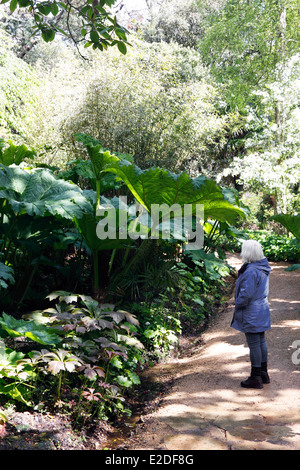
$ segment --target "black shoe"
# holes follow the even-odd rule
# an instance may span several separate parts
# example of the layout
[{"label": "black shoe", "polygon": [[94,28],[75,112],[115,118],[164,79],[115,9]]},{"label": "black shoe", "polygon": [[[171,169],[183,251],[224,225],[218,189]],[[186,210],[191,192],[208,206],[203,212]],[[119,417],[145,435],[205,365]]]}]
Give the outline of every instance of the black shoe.
[{"label": "black shoe", "polygon": [[248,379],[241,382],[241,386],[245,388],[263,389],[263,382],[261,374],[261,368],[255,368],[253,367],[251,371],[251,375],[248,378]]},{"label": "black shoe", "polygon": [[270,379],[267,370],[267,362],[265,362],[261,364],[261,374],[262,380],[264,384],[268,384],[270,383]]},{"label": "black shoe", "polygon": [[263,384],[262,377],[256,376],[250,376],[248,379],[241,382],[241,386],[245,388],[263,389]]}]

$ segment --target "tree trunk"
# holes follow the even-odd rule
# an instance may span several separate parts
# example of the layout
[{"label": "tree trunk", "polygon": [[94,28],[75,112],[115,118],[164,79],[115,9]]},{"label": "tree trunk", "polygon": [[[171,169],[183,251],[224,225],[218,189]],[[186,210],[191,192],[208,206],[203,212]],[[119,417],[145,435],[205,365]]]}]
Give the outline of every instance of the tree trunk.
[{"label": "tree trunk", "polygon": [[[287,27],[286,16],[287,14],[286,9],[285,0],[278,0],[279,10],[279,36],[280,40],[279,57],[278,64],[284,64],[284,60],[286,51],[286,25]],[[281,143],[283,139],[283,135],[282,128],[284,119],[283,114],[283,107],[281,102],[277,101],[275,108],[275,120],[277,128],[276,139],[277,143]],[[277,78],[280,80],[280,77]]]}]

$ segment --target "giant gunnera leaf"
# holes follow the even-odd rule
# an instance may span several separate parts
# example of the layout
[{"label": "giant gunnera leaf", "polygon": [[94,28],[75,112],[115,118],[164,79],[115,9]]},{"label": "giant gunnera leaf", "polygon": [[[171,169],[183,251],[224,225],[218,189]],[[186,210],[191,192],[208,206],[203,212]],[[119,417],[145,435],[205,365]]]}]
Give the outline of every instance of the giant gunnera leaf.
[{"label": "giant gunnera leaf", "polygon": [[0,165],[0,199],[6,199],[11,208],[15,213],[22,214],[26,213],[32,216],[45,216],[49,215],[60,216],[67,219],[81,218],[84,213],[92,211],[91,203],[87,200],[82,191],[79,187],[66,181],[56,178],[49,170],[43,169],[39,169],[25,170],[18,167],[8,167]]},{"label": "giant gunnera leaf", "polygon": [[[159,168],[151,168],[144,170],[133,164],[131,158],[120,158],[103,149],[100,143],[91,137],[83,134],[77,134],[77,140],[84,144],[88,152],[93,165],[95,176],[99,184],[103,176],[106,172],[113,173],[125,183],[139,204],[140,204],[150,213],[154,205],[169,207],[176,205],[182,209],[186,204],[192,207],[193,214],[195,214],[197,205],[203,205],[205,219],[212,219],[231,224],[235,223],[238,217],[245,217],[245,211],[239,206],[231,201],[222,189],[218,186],[214,180],[207,178],[203,175],[193,178],[184,172],[175,174],[165,169]],[[98,208],[100,201],[100,189],[98,186],[96,207]]]},{"label": "giant gunnera leaf", "polygon": [[[286,228],[289,232],[293,234],[296,239],[298,240],[298,245],[300,241],[300,213],[296,214],[298,215],[285,214],[281,214],[275,215],[271,217],[271,220],[278,222]],[[285,269],[287,271],[291,271],[300,269],[300,264],[298,263],[297,263]]]},{"label": "giant gunnera leaf", "polygon": [[299,240],[300,240],[300,213],[296,215],[286,214],[281,214],[275,215],[271,217],[271,220],[278,222],[282,225],[290,232]]},{"label": "giant gunnera leaf", "polygon": [[57,334],[53,332],[50,328],[44,325],[38,324],[33,321],[18,320],[11,316],[4,313],[0,319],[0,330],[2,329],[6,331],[9,336],[13,337],[24,336],[31,340],[32,340],[44,345],[55,345],[60,344],[61,340]]},{"label": "giant gunnera leaf", "polygon": [[159,168],[153,168],[142,170],[135,165],[125,160],[121,160],[116,156],[104,154],[102,159],[103,171],[113,172],[123,180],[139,203],[150,213],[153,205],[165,205],[169,207],[176,204],[182,207],[189,204],[193,209],[193,214],[198,203],[203,205],[205,219],[211,219],[234,224],[238,217],[245,217],[245,213],[243,209],[231,203],[216,182],[202,175],[192,179],[186,172],[175,174],[167,170]]}]

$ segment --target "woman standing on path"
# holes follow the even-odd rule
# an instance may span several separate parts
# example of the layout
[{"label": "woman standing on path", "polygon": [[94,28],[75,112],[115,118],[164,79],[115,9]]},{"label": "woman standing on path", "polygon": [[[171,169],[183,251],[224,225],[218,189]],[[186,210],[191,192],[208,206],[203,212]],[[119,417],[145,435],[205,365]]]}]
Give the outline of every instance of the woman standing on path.
[{"label": "woman standing on path", "polygon": [[245,333],[248,346],[250,350],[251,374],[248,379],[241,382],[241,387],[252,388],[263,388],[263,383],[269,383],[270,381],[267,370],[267,360],[268,352],[265,337],[265,331],[271,328],[269,304],[268,302],[269,284],[269,277],[271,269],[260,245],[257,241],[251,240],[247,240],[242,244],[241,256],[244,263],[238,272],[235,295],[235,311],[231,326],[239,331]]}]

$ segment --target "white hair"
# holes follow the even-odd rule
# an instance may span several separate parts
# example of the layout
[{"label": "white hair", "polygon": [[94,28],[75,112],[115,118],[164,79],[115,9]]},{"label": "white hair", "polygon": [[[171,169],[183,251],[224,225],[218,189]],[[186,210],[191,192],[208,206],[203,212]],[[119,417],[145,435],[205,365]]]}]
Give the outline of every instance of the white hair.
[{"label": "white hair", "polygon": [[258,242],[254,240],[247,240],[243,242],[241,252],[241,257],[244,263],[250,263],[258,261],[264,258],[265,256],[263,252],[263,250],[259,242]]}]

